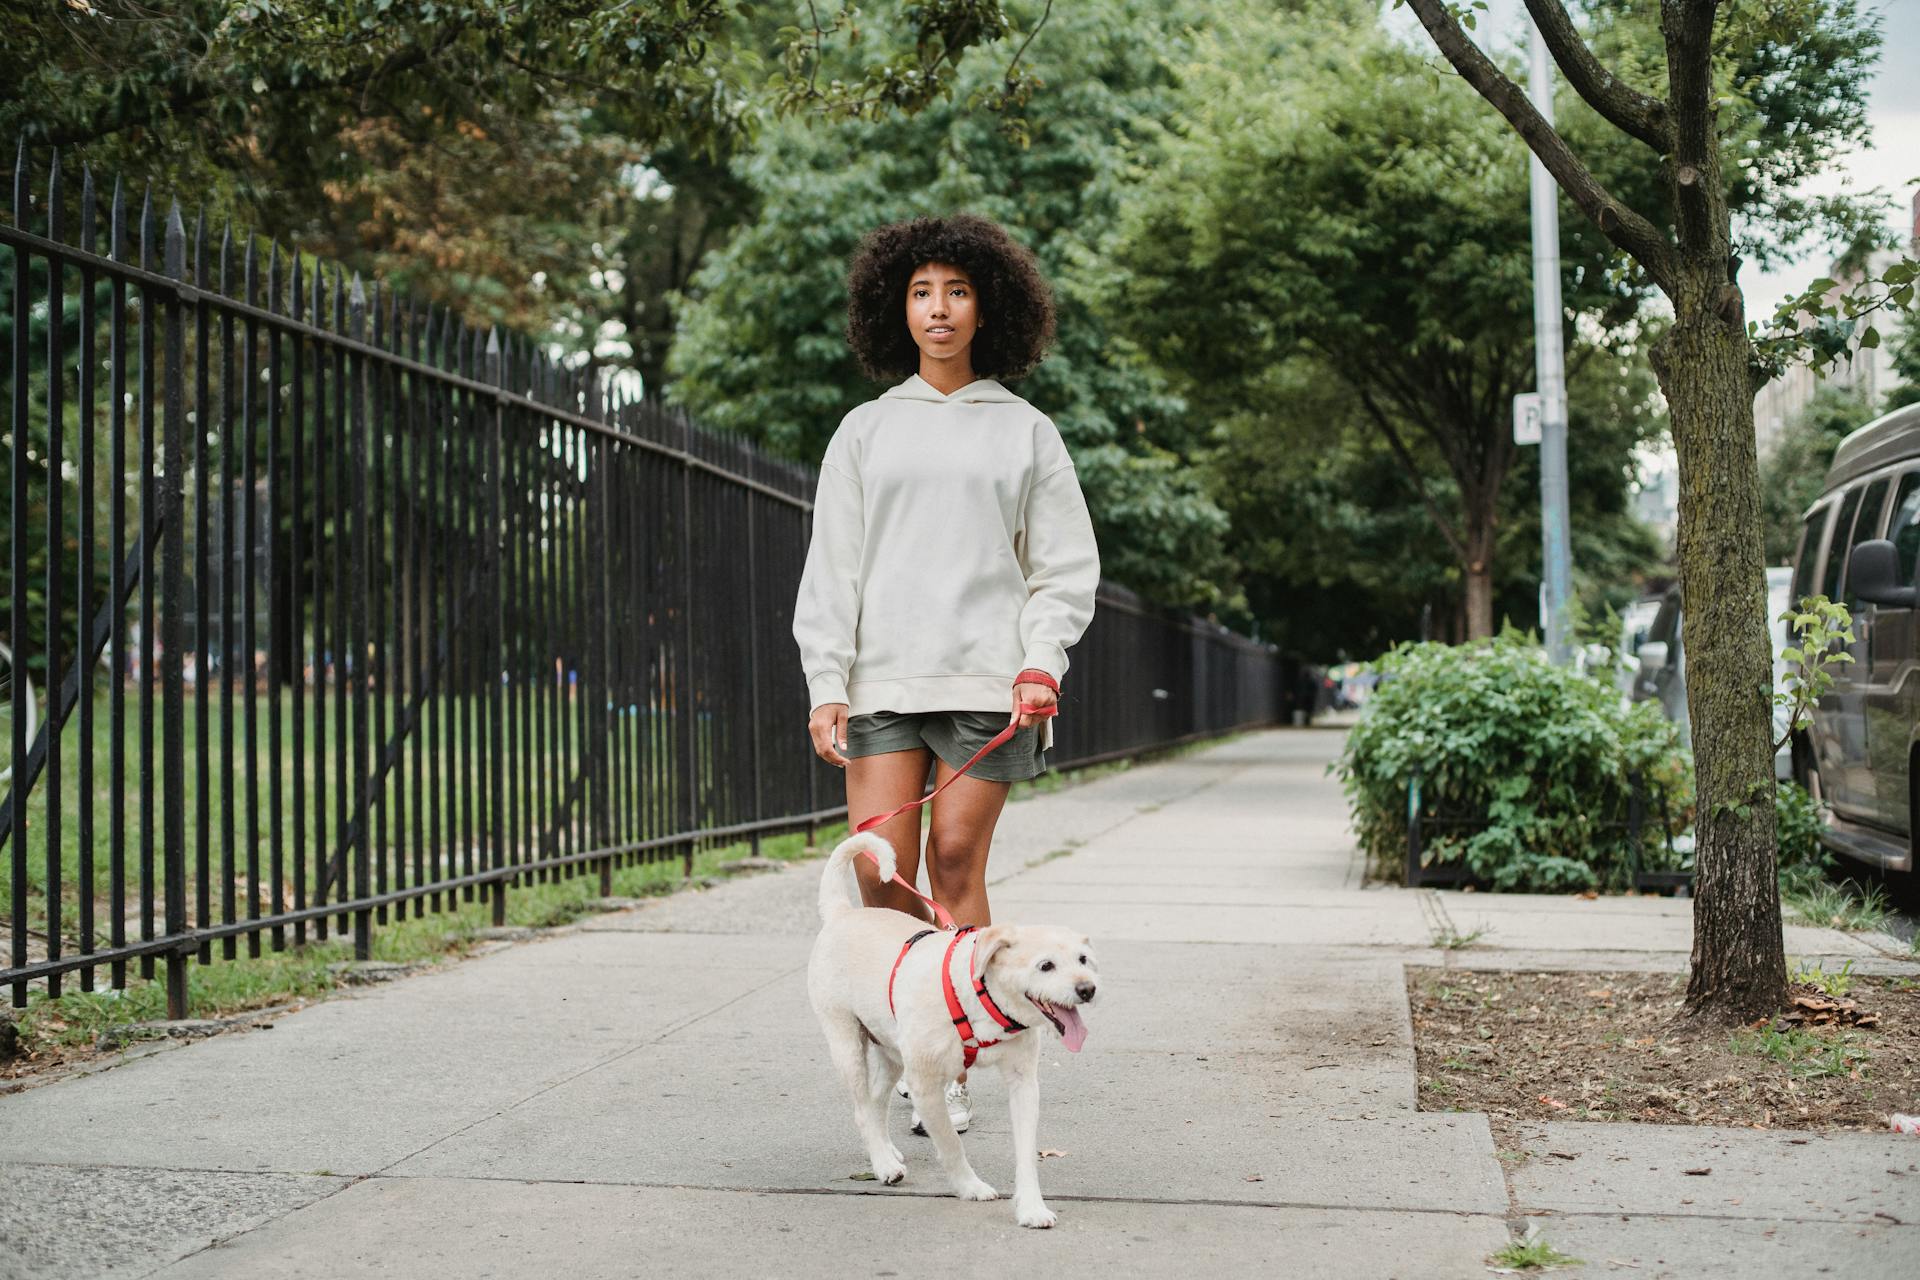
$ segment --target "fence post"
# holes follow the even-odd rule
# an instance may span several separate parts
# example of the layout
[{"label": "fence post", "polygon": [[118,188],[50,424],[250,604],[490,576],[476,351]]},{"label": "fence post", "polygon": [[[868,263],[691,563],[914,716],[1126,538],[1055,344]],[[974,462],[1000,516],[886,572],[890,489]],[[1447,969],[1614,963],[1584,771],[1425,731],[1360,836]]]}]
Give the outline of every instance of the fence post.
[{"label": "fence post", "polygon": [[691,836],[698,828],[698,807],[696,791],[699,774],[697,755],[698,731],[693,672],[694,637],[692,611],[694,589],[692,496],[691,492],[692,420],[681,414],[683,459],[681,465],[681,527],[683,659],[676,674],[676,686],[684,707],[685,729],[685,755],[681,772],[685,793],[685,828],[689,835],[683,856],[683,874],[691,878],[697,842]]},{"label": "fence post", "polygon": [[[762,740],[763,734],[760,697],[759,620],[757,569],[757,535],[755,513],[758,503],[757,495],[750,491],[745,496],[747,511],[747,555],[748,589],[747,593],[751,723],[752,779],[752,820],[757,824],[763,817]],[[757,858],[761,852],[761,833],[756,825],[750,836],[751,854]]]},{"label": "fence post", "polygon": [[[370,676],[367,600],[371,589],[366,512],[366,475],[368,464],[366,356],[354,351],[349,357],[351,363],[350,410],[352,585],[351,623],[342,657],[353,686],[351,744],[353,768],[353,897],[363,900],[371,897],[370,756],[368,687]],[[356,272],[349,293],[349,331],[356,344],[366,341],[367,300],[362,281]],[[353,913],[354,957],[362,962],[371,958],[372,911],[364,906]]]},{"label": "fence post", "polygon": [[[10,599],[13,630],[8,807],[11,841],[10,966],[22,969],[28,962],[28,851],[26,699],[29,691],[22,621],[27,617],[28,550],[23,528],[10,530]],[[29,256],[18,246],[13,251],[12,353],[13,357],[9,521],[20,526],[28,509],[28,376],[30,320]],[[16,225],[25,226],[28,208],[26,143],[23,135],[18,148],[13,188],[13,217]],[[12,985],[11,1004],[24,1010],[28,1004],[28,985],[23,981]]]},{"label": "fence post", "polygon": [[[588,611],[589,635],[583,649],[591,664],[582,694],[590,699],[592,804],[591,815],[592,838],[596,847],[607,848],[612,842],[611,804],[613,721],[609,714],[612,685],[608,633],[611,593],[607,582],[611,555],[605,549],[608,543],[607,468],[609,446],[593,432],[584,436],[589,545],[600,550],[590,557],[592,599]],[[603,423],[597,379],[585,383],[583,412]],[[603,897],[612,893],[613,854],[598,860],[599,891]]]},{"label": "fence post", "polygon": [[1407,887],[1419,887],[1423,880],[1424,872],[1422,864],[1423,854],[1420,820],[1422,806],[1420,773],[1416,769],[1410,777],[1408,787],[1406,882]]},{"label": "fence post", "polygon": [[[185,285],[185,231],[178,203],[171,207],[165,229],[164,267],[167,275],[180,283],[165,303],[164,340],[164,432],[161,497],[163,534],[160,645],[164,663],[163,679],[163,887],[165,932],[173,937],[187,932],[183,692],[184,524],[186,453],[184,320],[181,308],[194,292]],[[176,947],[167,951],[165,980],[169,1019],[188,1017],[187,954]]]},{"label": "fence post", "polygon": [[1629,772],[1630,785],[1628,827],[1631,885],[1635,890],[1639,890],[1643,865],[1642,833],[1645,807],[1643,789],[1643,775],[1638,769]]},{"label": "fence post", "polygon": [[[487,442],[487,490],[486,531],[484,539],[487,636],[485,681],[487,690],[488,748],[488,826],[490,850],[489,869],[497,874],[505,865],[505,800],[502,687],[504,612],[501,572],[503,548],[501,530],[502,485],[501,474],[503,420],[507,404],[499,330],[491,327],[486,350],[486,381],[494,390]],[[491,881],[489,893],[493,926],[505,926],[507,881],[503,875]]]}]

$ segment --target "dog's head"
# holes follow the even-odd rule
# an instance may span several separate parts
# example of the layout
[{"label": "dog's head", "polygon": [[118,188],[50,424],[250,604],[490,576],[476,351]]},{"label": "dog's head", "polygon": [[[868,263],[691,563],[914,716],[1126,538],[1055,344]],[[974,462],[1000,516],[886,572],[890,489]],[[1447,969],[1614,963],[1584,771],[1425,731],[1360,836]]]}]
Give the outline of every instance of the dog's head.
[{"label": "dog's head", "polygon": [[1059,1032],[1068,1051],[1079,1052],[1088,1034],[1079,1009],[1094,1000],[1098,983],[1097,961],[1087,937],[1071,930],[1057,927],[995,925],[982,929],[974,961],[996,1002],[1008,1015],[1032,1027],[1048,1023]]}]

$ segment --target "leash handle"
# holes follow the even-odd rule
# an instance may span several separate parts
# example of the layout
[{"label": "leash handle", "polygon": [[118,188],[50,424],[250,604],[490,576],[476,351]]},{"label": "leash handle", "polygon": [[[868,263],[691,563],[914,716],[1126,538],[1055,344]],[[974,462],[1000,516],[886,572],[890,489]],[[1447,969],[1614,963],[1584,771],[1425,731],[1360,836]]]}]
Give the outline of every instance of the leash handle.
[{"label": "leash handle", "polygon": [[[854,834],[864,833],[881,825],[903,812],[929,802],[971,769],[980,759],[1012,739],[1018,728],[1018,715],[1025,714],[1047,717],[1058,714],[1058,705],[1038,706],[1022,702],[1008,725],[979,750],[944,783],[930,794],[902,805],[886,813],[871,817],[857,825]],[[937,924],[944,930],[955,930],[955,921],[948,911],[930,897],[922,894],[912,885],[897,876],[895,881],[932,910]],[[878,860],[863,849],[861,853],[878,867]]]}]

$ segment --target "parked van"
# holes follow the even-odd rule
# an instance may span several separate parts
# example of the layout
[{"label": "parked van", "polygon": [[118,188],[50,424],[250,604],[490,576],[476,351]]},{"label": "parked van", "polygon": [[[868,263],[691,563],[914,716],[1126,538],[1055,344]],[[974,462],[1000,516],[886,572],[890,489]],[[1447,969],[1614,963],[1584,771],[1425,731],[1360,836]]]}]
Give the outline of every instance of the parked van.
[{"label": "parked van", "polygon": [[1854,615],[1852,662],[1833,667],[1833,686],[1815,710],[1810,731],[1795,737],[1794,773],[1832,812],[1824,843],[1846,856],[1894,871],[1912,873],[1916,783],[1920,781],[1920,615],[1915,587],[1920,558],[1920,405],[1911,405],[1879,418],[1847,436],[1838,447],[1822,495],[1806,513],[1795,559],[1792,598],[1818,593],[1845,603]]}]

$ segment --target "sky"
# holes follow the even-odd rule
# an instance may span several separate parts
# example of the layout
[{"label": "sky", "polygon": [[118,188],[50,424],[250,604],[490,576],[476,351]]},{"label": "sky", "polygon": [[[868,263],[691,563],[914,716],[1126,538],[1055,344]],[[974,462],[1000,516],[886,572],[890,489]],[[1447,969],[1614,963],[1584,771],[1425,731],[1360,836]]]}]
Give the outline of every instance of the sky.
[{"label": "sky", "polygon": [[[1888,214],[1888,227],[1904,236],[1910,227],[1911,203],[1920,179],[1920,0],[1868,0],[1866,7],[1882,13],[1884,45],[1868,91],[1872,144],[1843,157],[1833,169],[1806,185],[1807,194],[1827,194],[1847,190],[1860,191],[1878,187],[1896,198]],[[1767,272],[1742,271],[1749,316],[1769,316],[1777,303],[1825,274],[1836,247],[1824,245]],[[1527,17],[1521,0],[1488,0],[1488,10],[1478,25],[1479,38],[1498,44],[1525,39]],[[1388,13],[1389,24],[1432,46],[1408,8]],[[1562,202],[1562,217],[1579,216]]]}]

